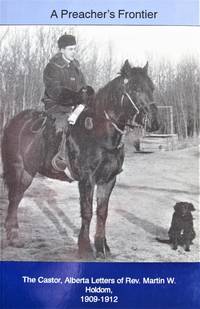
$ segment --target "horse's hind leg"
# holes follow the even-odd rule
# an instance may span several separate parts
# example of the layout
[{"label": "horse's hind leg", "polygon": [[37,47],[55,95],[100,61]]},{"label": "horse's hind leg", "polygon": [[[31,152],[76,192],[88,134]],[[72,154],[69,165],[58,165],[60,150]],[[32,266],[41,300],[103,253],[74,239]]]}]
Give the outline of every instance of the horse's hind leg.
[{"label": "horse's hind leg", "polygon": [[97,221],[95,239],[96,257],[99,258],[105,258],[110,252],[110,250],[106,240],[105,231],[105,227],[108,211],[108,204],[110,196],[116,181],[116,177],[115,176],[110,182],[102,184],[97,185]]},{"label": "horse's hind leg", "polygon": [[89,232],[90,228],[90,224],[92,217],[92,207],[94,188],[94,184],[93,184],[88,180],[79,182],[80,201],[81,209],[81,214],[82,222],[81,229],[79,235],[78,243],[79,249],[79,253],[80,257],[84,259],[88,259],[93,258],[93,251],[90,243]]},{"label": "horse's hind leg", "polygon": [[7,235],[7,239],[11,241],[15,238],[17,238],[17,233],[16,229],[18,229],[18,225],[17,212],[19,204],[23,197],[24,193],[26,190],[30,185],[33,179],[33,177],[27,172],[23,169],[21,167],[18,171],[18,168],[14,166],[13,165],[13,169],[9,176],[9,180],[10,179],[7,183],[8,187],[8,196],[9,202],[7,215],[5,223],[5,227]]}]

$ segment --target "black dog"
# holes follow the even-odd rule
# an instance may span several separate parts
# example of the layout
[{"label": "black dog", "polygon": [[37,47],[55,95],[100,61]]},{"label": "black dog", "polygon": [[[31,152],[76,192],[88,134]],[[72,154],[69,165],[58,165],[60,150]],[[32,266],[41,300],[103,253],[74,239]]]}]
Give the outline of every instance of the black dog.
[{"label": "black dog", "polygon": [[175,251],[178,247],[178,245],[181,245],[185,247],[185,251],[190,251],[190,245],[195,237],[195,232],[193,226],[193,218],[191,212],[195,210],[193,204],[186,202],[177,202],[175,206],[174,207],[175,211],[173,215],[171,224],[170,228],[168,232],[169,238],[168,240],[156,238],[158,242],[172,244],[172,247]]},{"label": "black dog", "polygon": [[175,211],[172,218],[171,226],[168,232],[170,243],[172,243],[172,246],[174,250],[176,250],[179,244],[185,246],[185,251],[190,251],[190,245],[195,237],[195,232],[193,226],[193,218],[191,212],[195,210],[193,204],[186,202],[178,202],[174,207]]}]

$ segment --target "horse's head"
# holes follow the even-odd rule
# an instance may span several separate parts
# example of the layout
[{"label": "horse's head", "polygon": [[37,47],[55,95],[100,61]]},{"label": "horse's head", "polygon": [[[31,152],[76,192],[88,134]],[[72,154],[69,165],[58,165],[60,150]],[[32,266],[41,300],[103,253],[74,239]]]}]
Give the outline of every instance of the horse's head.
[{"label": "horse's head", "polygon": [[137,67],[131,67],[127,59],[121,69],[119,80],[119,87],[122,94],[120,105],[120,109],[122,114],[125,120],[130,119],[134,119],[134,123],[144,126],[146,123],[146,130],[150,132],[151,131],[155,131],[159,129],[158,122],[158,114],[156,105],[153,102],[153,96],[154,86],[152,81],[148,75],[148,62],[143,68]]}]

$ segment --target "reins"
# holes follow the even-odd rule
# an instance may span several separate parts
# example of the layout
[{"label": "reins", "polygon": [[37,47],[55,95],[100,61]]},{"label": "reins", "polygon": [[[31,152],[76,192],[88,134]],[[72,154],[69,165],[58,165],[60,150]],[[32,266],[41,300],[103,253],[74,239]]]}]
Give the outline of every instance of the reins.
[{"label": "reins", "polygon": [[116,130],[117,131],[121,134],[124,134],[124,130],[121,130],[115,122],[108,114],[104,109],[104,114],[106,118],[112,125]]}]

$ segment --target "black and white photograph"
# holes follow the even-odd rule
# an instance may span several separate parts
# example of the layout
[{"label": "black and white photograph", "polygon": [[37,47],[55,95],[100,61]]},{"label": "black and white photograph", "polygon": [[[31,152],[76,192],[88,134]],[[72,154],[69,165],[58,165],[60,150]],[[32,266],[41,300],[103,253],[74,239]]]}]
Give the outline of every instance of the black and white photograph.
[{"label": "black and white photograph", "polygon": [[0,26],[0,135],[1,139],[0,180],[0,191],[1,261],[50,261],[64,262],[71,261],[118,262],[200,262],[199,213],[199,144],[200,122],[199,114],[200,96],[200,28],[188,26],[66,26]]}]

